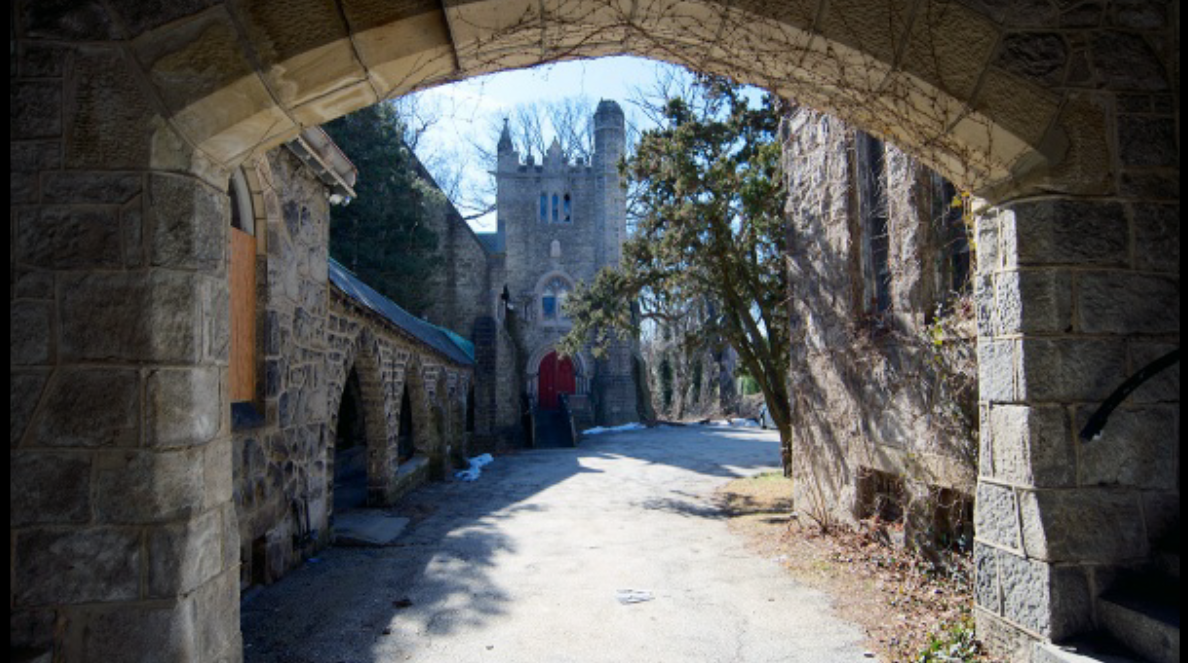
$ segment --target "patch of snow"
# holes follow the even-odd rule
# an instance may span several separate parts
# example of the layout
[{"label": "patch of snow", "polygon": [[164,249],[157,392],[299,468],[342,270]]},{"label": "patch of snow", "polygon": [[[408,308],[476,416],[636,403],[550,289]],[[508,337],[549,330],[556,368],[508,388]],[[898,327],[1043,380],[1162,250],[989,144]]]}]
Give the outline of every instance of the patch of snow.
[{"label": "patch of snow", "polygon": [[469,468],[455,473],[455,478],[459,480],[468,482],[477,480],[481,474],[481,468],[493,462],[493,458],[488,452],[468,460]]},{"label": "patch of snow", "polygon": [[582,435],[594,435],[606,433],[610,433],[623,432],[643,429],[647,427],[640,423],[636,422],[613,427],[596,427],[582,431]]}]

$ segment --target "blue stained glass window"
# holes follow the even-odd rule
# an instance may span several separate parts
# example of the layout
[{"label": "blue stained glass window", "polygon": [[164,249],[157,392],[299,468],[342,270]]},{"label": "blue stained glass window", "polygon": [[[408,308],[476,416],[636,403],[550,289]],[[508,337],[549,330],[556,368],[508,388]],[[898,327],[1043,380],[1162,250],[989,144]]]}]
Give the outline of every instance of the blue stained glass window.
[{"label": "blue stained glass window", "polygon": [[542,307],[543,317],[547,319],[552,319],[556,317],[557,307],[557,298],[552,295],[545,295],[542,299]]}]

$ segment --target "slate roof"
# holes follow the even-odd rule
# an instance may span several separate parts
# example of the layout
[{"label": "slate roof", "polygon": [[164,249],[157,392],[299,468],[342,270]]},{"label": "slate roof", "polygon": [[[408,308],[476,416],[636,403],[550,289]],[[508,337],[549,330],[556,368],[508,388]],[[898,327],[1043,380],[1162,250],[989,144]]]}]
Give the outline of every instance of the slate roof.
[{"label": "slate roof", "polygon": [[328,259],[329,279],[333,285],[349,298],[378,314],[411,336],[458,364],[474,364],[474,348],[473,344],[452,331],[432,324],[409,313],[392,301],[376,291],[333,259]]},{"label": "slate roof", "polygon": [[476,232],[475,236],[484,247],[491,253],[503,253],[505,250],[504,236],[498,232],[492,233],[482,233]]}]

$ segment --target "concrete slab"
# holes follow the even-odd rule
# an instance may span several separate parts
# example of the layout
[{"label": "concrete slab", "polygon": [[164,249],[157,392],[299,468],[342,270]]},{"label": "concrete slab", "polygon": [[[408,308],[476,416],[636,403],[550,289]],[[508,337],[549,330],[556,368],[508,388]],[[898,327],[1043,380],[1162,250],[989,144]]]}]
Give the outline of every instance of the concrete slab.
[{"label": "concrete slab", "polygon": [[334,544],[352,546],[382,546],[391,544],[398,538],[411,519],[392,515],[382,510],[370,510],[364,509],[344,512],[334,515]]}]

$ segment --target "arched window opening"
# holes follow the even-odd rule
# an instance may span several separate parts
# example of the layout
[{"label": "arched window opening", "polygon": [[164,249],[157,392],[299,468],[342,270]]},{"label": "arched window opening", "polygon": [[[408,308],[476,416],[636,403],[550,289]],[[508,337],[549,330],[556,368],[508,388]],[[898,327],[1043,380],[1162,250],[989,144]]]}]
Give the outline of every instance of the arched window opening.
[{"label": "arched window opening", "polygon": [[256,335],[257,321],[256,264],[257,242],[254,233],[254,219],[250,193],[245,176],[241,169],[235,169],[229,184],[231,215],[229,279],[230,301],[230,353],[229,360],[230,394],[232,403],[251,403],[256,401],[256,366],[257,362]]},{"label": "arched window opening", "polygon": [[552,221],[555,223],[559,221],[559,198],[557,194],[553,194],[552,199]]},{"label": "arched window opening", "polygon": [[570,289],[570,284],[563,278],[558,276],[549,280],[542,291],[541,300],[541,310],[542,318],[546,320],[561,320],[566,319],[563,306]]},{"label": "arched window opening", "polygon": [[571,208],[571,199],[570,194],[566,193],[563,200],[564,222],[567,223],[572,223]]},{"label": "arched window opening", "polygon": [[414,430],[411,401],[407,384],[403,390],[401,402],[398,447],[398,462],[403,463],[409,460],[415,455]]},{"label": "arched window opening", "polygon": [[333,491],[335,513],[350,509],[363,507],[367,500],[366,417],[364,409],[361,384],[357,371],[352,368],[345,383],[339,409],[335,438]]},{"label": "arched window opening", "polygon": [[541,222],[548,222],[548,199],[547,194],[543,193],[540,196],[539,213]]}]

